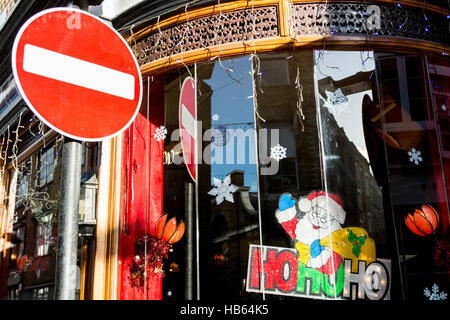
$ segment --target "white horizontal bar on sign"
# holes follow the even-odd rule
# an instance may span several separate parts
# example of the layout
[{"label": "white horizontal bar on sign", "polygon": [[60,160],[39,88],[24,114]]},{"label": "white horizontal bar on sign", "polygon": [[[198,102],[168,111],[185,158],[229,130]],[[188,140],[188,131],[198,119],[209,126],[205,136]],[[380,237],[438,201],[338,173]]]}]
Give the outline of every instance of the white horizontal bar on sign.
[{"label": "white horizontal bar on sign", "polygon": [[28,72],[56,80],[112,95],[130,100],[134,100],[135,79],[133,75],[102,66],[66,55],[29,44],[26,44],[24,50],[23,69]]},{"label": "white horizontal bar on sign", "polygon": [[189,135],[195,140],[197,139],[196,134],[196,121],[184,104],[182,104],[182,113],[181,118],[182,116],[181,122],[183,126]]}]

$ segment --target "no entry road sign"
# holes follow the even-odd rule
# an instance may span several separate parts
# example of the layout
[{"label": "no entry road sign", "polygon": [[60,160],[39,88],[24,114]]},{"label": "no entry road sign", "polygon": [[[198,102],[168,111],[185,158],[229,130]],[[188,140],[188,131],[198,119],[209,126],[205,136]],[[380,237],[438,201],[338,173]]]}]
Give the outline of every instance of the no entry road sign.
[{"label": "no entry road sign", "polygon": [[183,151],[183,156],[189,173],[193,180],[197,182],[197,169],[198,147],[197,130],[198,132],[197,123],[197,112],[196,89],[195,80],[191,77],[187,77],[183,82],[180,94],[179,105],[179,119],[181,143]]},{"label": "no entry road sign", "polygon": [[142,80],[138,64],[130,48],[120,34],[100,19],[86,12],[71,8],[55,8],[40,12],[29,19],[20,29],[15,39],[12,54],[12,68],[17,85],[26,103],[43,122],[63,135],[84,141],[96,141],[111,137],[123,131],[131,124],[138,112],[142,97]]}]

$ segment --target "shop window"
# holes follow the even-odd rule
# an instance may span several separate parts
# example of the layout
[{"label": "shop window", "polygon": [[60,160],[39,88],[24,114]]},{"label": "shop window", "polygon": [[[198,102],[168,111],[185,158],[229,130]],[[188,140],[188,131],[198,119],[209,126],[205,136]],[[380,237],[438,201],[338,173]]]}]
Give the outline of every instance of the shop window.
[{"label": "shop window", "polygon": [[[206,240],[200,243],[200,252],[206,253],[201,259],[200,269],[204,271],[200,277],[202,296],[214,299],[223,297],[245,299],[252,295],[245,292],[244,282],[247,274],[248,249],[249,243],[259,243],[258,216],[254,214],[258,209],[257,197],[258,193],[256,154],[256,129],[253,94],[252,64],[247,56],[223,61],[224,68],[217,62],[198,65],[197,70],[200,91],[206,97],[198,101],[199,114],[205,130],[217,128],[225,128],[222,144],[211,141],[209,150],[205,150],[204,154],[211,157],[211,163],[199,164],[199,193],[200,237]],[[224,255],[223,264],[217,264],[213,258],[218,255]],[[231,73],[226,68],[233,70]]]},{"label": "shop window", "polygon": [[54,165],[54,149],[55,148],[51,147],[50,148],[42,152],[40,156],[39,180],[39,186],[41,187],[53,181]]},{"label": "shop window", "polygon": [[[200,295],[201,299],[233,298],[247,298],[253,295],[245,292],[245,280],[247,272],[248,245],[259,241],[258,222],[258,186],[257,181],[255,113],[252,96],[253,92],[252,65],[247,56],[238,58],[201,64],[197,64],[196,69],[198,83],[197,102],[197,115],[202,124],[202,137],[204,141],[202,153],[202,162],[198,167],[198,208],[200,245],[199,249]],[[192,182],[185,167],[172,163],[164,167],[164,211],[173,214],[184,210],[186,203],[191,200],[185,196],[184,185]],[[174,132],[179,128],[178,107],[180,85],[188,74],[185,70],[166,74],[164,103],[165,107],[165,125],[168,130],[168,137],[173,137]],[[163,282],[164,296],[170,293],[170,299],[183,299],[183,288],[178,288],[182,281],[177,281],[186,269],[186,263],[183,250],[175,249],[167,265],[177,265],[179,272],[168,271],[167,281]],[[177,151],[177,141],[166,142],[165,148],[166,152]],[[194,297],[197,288],[194,282]],[[221,257],[219,264],[217,257]]]},{"label": "shop window", "polygon": [[41,288],[37,288],[32,290],[32,294],[31,296],[32,300],[49,300],[49,287],[45,287]]},{"label": "shop window", "polygon": [[19,170],[17,182],[16,197],[20,198],[22,196],[26,196],[29,190],[30,176],[30,164],[29,160],[25,160],[27,161],[22,162],[19,168]]},{"label": "shop window", "polygon": [[435,120],[437,126],[440,146],[445,175],[445,179],[447,190],[447,198],[449,197],[450,191],[450,64],[448,60],[439,59],[432,57],[428,57],[427,61],[430,89],[431,87],[433,105],[436,116]]},{"label": "shop window", "polygon": [[[19,165],[16,192],[16,209],[18,208],[26,202],[25,198],[27,197],[30,187],[30,180],[31,168],[30,163],[32,162],[28,159],[24,161]],[[19,211],[15,209],[14,214],[14,222],[18,222],[19,216]]]},{"label": "shop window", "polygon": [[[200,276],[190,289],[199,293],[202,299],[300,299],[304,298],[339,299],[400,299],[413,293],[422,297],[425,280],[437,279],[440,272],[430,259],[434,244],[425,238],[415,238],[405,225],[405,216],[419,205],[427,203],[438,208],[442,220],[449,221],[440,157],[445,151],[446,109],[439,111],[445,115],[439,123],[441,139],[438,143],[431,97],[440,105],[448,104],[448,96],[440,90],[430,92],[427,69],[433,81],[446,84],[444,62],[426,62],[423,57],[354,51],[310,51],[306,50],[199,63],[191,68],[167,72],[164,76],[164,122],[169,138],[165,140],[164,192],[163,211],[175,216],[191,204],[196,212],[198,232],[192,243],[183,240],[175,246],[166,265],[168,275],[163,282],[163,297],[183,300],[183,282],[180,277],[192,266]],[[181,84],[187,76],[195,76],[197,81],[197,113],[202,126],[202,162],[198,167],[198,183],[193,199],[186,196],[185,186],[193,183],[184,165],[171,160],[183,154],[177,133],[179,126],[178,107]],[[192,261],[187,261],[182,246],[196,250]],[[357,279],[351,276],[362,271],[371,273]],[[427,274],[419,285],[415,278],[421,273]]]},{"label": "shop window", "polygon": [[[382,180],[378,177],[371,156],[375,151],[371,143],[374,138],[381,141],[380,137],[376,137],[379,129],[371,125],[380,112],[377,106],[378,94],[375,71],[376,66],[373,52],[345,51],[316,51],[316,68],[321,69],[323,74],[318,74],[317,82],[320,96],[318,110],[321,151],[320,151],[323,168],[324,187],[330,192],[339,196],[343,203],[346,215],[341,225],[360,228],[367,232],[366,236],[373,241],[376,246],[376,257],[391,258],[393,253],[389,252],[386,240],[385,216],[383,210]],[[388,81],[398,87],[398,81],[393,74],[398,62],[394,59],[386,59],[386,70],[381,74]],[[393,104],[399,97],[398,92],[394,91],[390,97],[389,103]],[[400,113],[391,119],[392,123],[399,121],[404,116]],[[342,177],[343,184],[336,183],[335,176]]]},{"label": "shop window", "polygon": [[8,290],[7,300],[20,300],[20,289],[16,288],[13,288]]},{"label": "shop window", "polygon": [[[428,78],[425,57],[413,56],[396,56],[398,64],[394,74],[400,84],[401,99],[394,108],[402,109],[402,121],[395,123],[384,122],[382,132],[386,146],[386,171],[389,177],[389,185],[394,221],[399,247],[399,257],[404,285],[404,298],[412,300],[425,300],[424,289],[438,283],[441,289],[447,289],[447,272],[445,265],[438,257],[442,243],[447,243],[448,211],[448,199],[444,176],[445,160],[444,151],[439,146],[437,121],[441,113],[445,114],[445,110],[433,110],[431,93],[435,94],[435,102],[444,100],[448,92],[444,80],[449,75],[448,70],[437,65],[429,66],[430,78]],[[440,222],[432,242],[429,237],[415,235],[407,226],[404,218],[418,210],[424,210],[424,205],[431,206],[440,217]],[[381,117],[382,123],[388,116],[389,111],[386,107],[390,100],[389,95],[392,90],[381,76],[380,81],[380,97],[384,111]],[[386,56],[381,54],[377,57],[378,63],[378,72],[383,75]],[[382,156],[373,161],[382,164]]]},{"label": "shop window", "polygon": [[383,106],[385,111],[385,123],[394,123],[401,122],[403,118],[402,109],[400,108],[396,108],[397,105],[401,105],[400,100],[401,100],[400,93],[400,83],[397,75],[397,71],[399,62],[399,58],[390,56],[391,57],[380,59],[378,63],[379,65],[379,78],[382,85],[382,89],[384,92],[384,102]]},{"label": "shop window", "polygon": [[36,256],[43,256],[49,254],[50,243],[50,239],[52,235],[52,220],[53,216],[51,213],[40,218],[39,224],[37,225],[36,234]]}]

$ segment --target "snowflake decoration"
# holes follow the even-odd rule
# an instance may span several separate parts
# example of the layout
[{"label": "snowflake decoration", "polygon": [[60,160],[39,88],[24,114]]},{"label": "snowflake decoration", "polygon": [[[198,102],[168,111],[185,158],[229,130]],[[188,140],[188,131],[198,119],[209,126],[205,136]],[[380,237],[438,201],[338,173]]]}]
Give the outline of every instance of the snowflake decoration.
[{"label": "snowflake decoration", "polygon": [[157,141],[161,141],[165,140],[166,136],[168,131],[167,130],[164,126],[159,126],[155,131],[154,136],[156,140]]},{"label": "snowflake decoration", "polygon": [[445,104],[444,103],[441,107],[442,110],[445,111],[447,110],[447,108]]},{"label": "snowflake decoration", "polygon": [[271,147],[271,152],[270,157],[274,159],[279,162],[281,160],[285,158],[286,158],[287,154],[286,155],[287,148],[284,147],[279,144],[275,145],[277,146]]},{"label": "snowflake decoration", "polygon": [[348,103],[349,99],[342,92],[340,88],[334,92],[334,93],[326,91],[325,92],[327,96],[327,100],[324,104],[324,107],[327,107],[333,114],[333,115],[337,116],[342,112],[350,113],[350,108],[349,110]]},{"label": "snowflake decoration", "polygon": [[172,294],[172,291],[169,291],[167,292],[167,296],[170,296],[168,297],[172,296],[173,292]]},{"label": "snowflake decoration", "polygon": [[230,175],[227,175],[223,181],[214,177],[213,176],[213,180],[214,188],[209,191],[208,194],[216,197],[216,203],[217,205],[221,204],[224,200],[234,203],[234,199],[232,193],[236,192],[236,191],[240,188],[235,185],[231,184],[231,179]]},{"label": "snowflake decoration", "polygon": [[219,115],[218,114],[214,114],[212,117],[213,122],[214,121],[218,121],[219,119]]},{"label": "snowflake decoration", "polygon": [[419,162],[423,161],[422,156],[421,158],[421,153],[420,151],[415,149],[416,148],[412,148],[408,153],[409,157],[410,155],[409,161],[412,162],[414,162],[417,166],[419,163]]},{"label": "snowflake decoration", "polygon": [[435,283],[432,287],[432,291],[430,292],[431,291],[427,288],[424,289],[424,295],[430,300],[446,300],[447,298],[447,293],[443,292],[439,292],[439,286],[436,284]]}]

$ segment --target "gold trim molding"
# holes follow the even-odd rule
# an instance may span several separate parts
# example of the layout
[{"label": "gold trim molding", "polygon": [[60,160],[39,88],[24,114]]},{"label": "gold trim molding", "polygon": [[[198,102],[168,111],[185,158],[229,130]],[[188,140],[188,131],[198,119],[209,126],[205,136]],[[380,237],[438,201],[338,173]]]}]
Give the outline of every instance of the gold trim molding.
[{"label": "gold trim molding", "polygon": [[[174,15],[163,20],[155,19],[147,26],[125,37],[135,53],[141,66],[141,71],[144,76],[219,57],[224,58],[247,54],[267,52],[299,47],[312,49],[357,50],[383,50],[399,52],[419,52],[435,55],[441,55],[450,51],[447,45],[418,38],[414,39],[393,35],[379,35],[343,34],[342,32],[334,34],[305,33],[295,29],[294,8],[299,5],[331,5],[343,4],[359,6],[367,3],[348,0],[330,0],[326,1],[310,0],[239,0],[197,8],[189,10],[187,5],[184,12]],[[259,21],[266,18],[267,8],[276,8],[276,36],[273,30],[262,37],[250,39],[243,37],[242,41],[237,41],[235,37],[230,40],[226,32],[237,34],[247,32],[244,24],[240,23],[242,16],[255,14],[253,18],[259,22],[259,30],[264,29],[264,25],[273,26],[273,22],[268,23]],[[425,14],[433,14],[440,18],[449,15],[449,11],[434,5],[415,0],[372,0],[369,4],[378,3],[391,6],[387,9],[396,9],[397,4],[406,8],[422,9]],[[221,32],[221,40],[216,42],[216,33],[213,39],[205,39],[205,34],[216,20],[228,23],[225,27],[234,26]],[[186,28],[179,25],[199,20],[203,19],[204,26],[201,26],[205,32],[199,35],[192,31],[189,39],[184,39]],[[234,15],[234,21],[228,22],[223,16],[233,14],[240,11],[240,16]],[[174,51],[174,41],[184,41],[185,45]],[[162,34],[166,42],[160,41]],[[196,41],[204,41],[197,45]],[[183,39],[179,40],[182,33]]]}]

